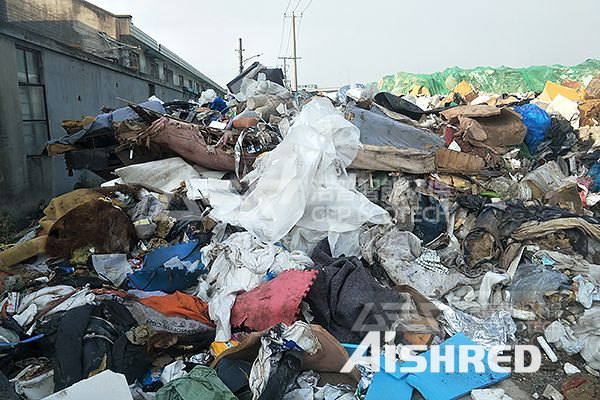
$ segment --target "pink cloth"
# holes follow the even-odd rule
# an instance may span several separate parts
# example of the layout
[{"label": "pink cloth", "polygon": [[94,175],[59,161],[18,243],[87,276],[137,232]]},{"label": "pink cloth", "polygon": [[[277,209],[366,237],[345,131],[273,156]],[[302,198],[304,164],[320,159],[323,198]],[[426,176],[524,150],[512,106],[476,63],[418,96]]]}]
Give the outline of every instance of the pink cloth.
[{"label": "pink cloth", "polygon": [[262,331],[282,322],[289,325],[296,321],[301,302],[307,294],[318,273],[317,270],[288,270],[281,273],[271,281],[262,284],[250,291],[238,295],[231,314],[231,325],[235,327],[244,326],[255,331]]}]

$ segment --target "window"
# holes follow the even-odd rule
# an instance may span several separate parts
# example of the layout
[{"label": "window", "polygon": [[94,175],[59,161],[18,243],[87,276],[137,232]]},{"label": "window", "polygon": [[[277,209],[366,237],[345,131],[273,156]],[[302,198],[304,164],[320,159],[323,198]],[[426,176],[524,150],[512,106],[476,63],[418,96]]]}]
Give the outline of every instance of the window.
[{"label": "window", "polygon": [[188,86],[189,90],[193,90],[193,86],[191,78],[189,81],[188,79]]},{"label": "window", "polygon": [[123,65],[128,68],[136,70],[139,70],[139,56],[135,51],[129,50],[122,52],[123,56],[122,57]]},{"label": "window", "polygon": [[200,93],[200,86],[198,82],[195,82],[195,91],[196,93]]},{"label": "window", "polygon": [[45,89],[43,83],[41,73],[41,58],[38,52],[17,47],[16,52],[17,74],[19,84],[20,96],[20,104],[24,131],[23,131],[26,155],[40,155],[42,152],[49,137],[48,123],[46,109]]},{"label": "window", "polygon": [[159,67],[157,63],[152,62],[151,64],[150,62],[150,76],[156,79],[160,78],[159,77]]},{"label": "window", "polygon": [[179,86],[182,86],[183,88],[184,84],[184,77],[181,75],[179,75]]},{"label": "window", "polygon": [[167,83],[173,84],[173,71],[168,68],[166,64],[164,66],[164,78]]},{"label": "window", "polygon": [[148,84],[149,93],[149,97],[155,95],[156,91],[155,85],[151,83]]}]

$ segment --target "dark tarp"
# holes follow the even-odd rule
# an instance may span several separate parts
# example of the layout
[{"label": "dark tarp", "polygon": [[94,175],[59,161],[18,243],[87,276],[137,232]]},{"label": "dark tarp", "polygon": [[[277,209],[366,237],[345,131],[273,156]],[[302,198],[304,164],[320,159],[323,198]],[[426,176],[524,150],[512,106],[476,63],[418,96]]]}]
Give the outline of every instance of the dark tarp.
[{"label": "dark tarp", "polygon": [[420,128],[394,120],[390,118],[377,109],[367,110],[349,104],[346,109],[346,119],[348,120],[360,129],[360,140],[362,144],[385,146],[390,146],[398,148],[410,148],[414,149],[432,151],[444,144],[442,139],[428,130]]},{"label": "dark tarp", "polygon": [[[321,245],[312,253],[312,258],[319,269],[319,273],[312,286],[306,299],[315,318],[315,322],[322,326],[341,342],[354,343],[359,343],[370,330],[386,331],[397,318],[397,314],[404,299],[400,294],[379,284],[371,275],[369,271],[357,257],[343,257],[335,259],[322,250]],[[385,316],[389,319],[382,321]]]}]

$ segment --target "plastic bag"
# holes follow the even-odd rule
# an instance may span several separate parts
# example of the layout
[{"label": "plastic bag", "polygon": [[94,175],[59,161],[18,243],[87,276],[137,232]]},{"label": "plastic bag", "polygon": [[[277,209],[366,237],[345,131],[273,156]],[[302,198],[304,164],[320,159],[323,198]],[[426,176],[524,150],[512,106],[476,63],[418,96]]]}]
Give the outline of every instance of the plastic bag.
[{"label": "plastic bag", "polygon": [[361,83],[353,83],[341,87],[338,91],[336,95],[338,101],[344,104],[347,102],[347,92],[352,89],[364,89],[365,85]]},{"label": "plastic bag", "polygon": [[518,268],[514,278],[513,283],[510,287],[511,301],[516,308],[525,309],[524,305],[540,305],[543,309],[546,305],[544,298],[545,293],[558,290],[562,288],[569,288],[570,285],[569,278],[560,272],[549,269],[540,265],[528,264],[521,264]]},{"label": "plastic bag", "polygon": [[128,274],[133,273],[133,271],[129,263],[125,254],[104,254],[100,255],[92,255],[92,262],[95,270],[101,277],[108,280],[116,286],[119,287],[125,280]]},{"label": "plastic bag", "polygon": [[547,130],[550,128],[551,120],[547,112],[534,104],[527,104],[515,108],[515,111],[522,116],[522,121],[527,128],[527,133],[524,141],[528,148],[531,154],[536,154],[538,145],[543,141]]},{"label": "plastic bag", "polygon": [[199,97],[198,102],[201,106],[202,105],[212,102],[217,96],[216,92],[212,89],[209,89],[202,92],[200,97]]},{"label": "plastic bag", "polygon": [[239,101],[246,101],[248,98],[262,95],[266,95],[273,100],[288,100],[292,98],[292,95],[290,91],[284,87],[274,82],[266,80],[265,74],[259,72],[257,80],[250,78],[244,78],[241,85],[240,92],[235,95],[236,99]]}]

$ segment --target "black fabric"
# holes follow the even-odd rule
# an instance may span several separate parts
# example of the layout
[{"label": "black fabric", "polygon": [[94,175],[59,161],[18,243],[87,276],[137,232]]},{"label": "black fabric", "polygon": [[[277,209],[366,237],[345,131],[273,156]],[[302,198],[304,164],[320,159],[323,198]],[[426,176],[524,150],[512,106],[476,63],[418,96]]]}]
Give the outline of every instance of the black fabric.
[{"label": "black fabric", "polygon": [[205,232],[203,224],[201,220],[193,219],[183,219],[177,221],[173,226],[165,238],[169,242],[176,241],[181,242],[184,235],[190,240],[198,240],[202,248],[209,243],[212,237],[212,232]]},{"label": "black fabric", "polygon": [[422,240],[425,246],[442,234],[447,231],[447,222],[444,210],[440,202],[435,197],[431,196],[421,195],[419,198],[419,208],[415,210],[413,234]]},{"label": "black fabric", "polygon": [[409,117],[415,120],[419,120],[426,112],[416,105],[400,97],[387,92],[380,92],[374,96],[374,102],[379,105],[387,109]]},{"label": "black fabric", "polygon": [[55,343],[55,349],[56,357],[54,360],[54,372],[55,390],[61,390],[83,379],[83,371],[81,363],[83,352],[83,348],[81,342],[87,328],[88,321],[94,306],[90,305],[79,307],[67,311],[59,326]]},{"label": "black fabric", "polygon": [[596,224],[600,223],[599,221],[591,217],[579,215],[559,207],[534,205],[526,207],[521,200],[508,200],[502,216],[500,227],[500,233],[502,237],[507,238],[524,223],[530,221],[548,221],[559,218],[566,218],[571,217],[580,218],[590,223]]},{"label": "black fabric", "polygon": [[217,374],[226,386],[237,396],[242,392],[245,392],[249,390],[249,382],[248,378],[252,367],[252,363],[247,361],[234,359],[224,357],[226,358],[221,359],[216,367]]},{"label": "black fabric", "polygon": [[264,389],[259,398],[261,400],[281,400],[285,394],[289,385],[294,382],[299,373],[303,358],[303,353],[296,351],[286,351],[277,364],[275,371],[271,373]]},{"label": "black fabric", "polygon": [[578,143],[578,141],[573,128],[569,121],[561,116],[553,115],[551,118],[551,125],[545,135],[544,140],[538,147],[538,154],[542,154],[546,149],[550,149],[554,157],[549,158],[556,158],[557,156],[564,155],[572,150],[572,146]]},{"label": "black fabric", "polygon": [[580,161],[583,165],[589,169],[590,168],[595,164],[597,163],[600,158],[600,150],[595,150],[595,151],[581,155],[581,157]]},{"label": "black fabric", "polygon": [[306,301],[310,306],[316,323],[322,326],[341,342],[354,343],[359,343],[369,331],[374,330],[383,331],[388,330],[395,318],[403,300],[398,293],[377,283],[357,257],[345,257],[334,259],[319,247],[315,249],[311,257],[317,266],[319,272],[307,296]]},{"label": "black fabric", "polygon": [[14,390],[8,379],[5,375],[0,372],[0,399],[5,400],[20,400],[20,398]]},{"label": "black fabric", "polygon": [[[207,330],[209,331],[182,336],[178,334],[166,332],[157,332],[151,337],[146,347],[149,358],[153,360],[162,357],[167,356],[173,359],[184,357],[190,354],[197,354],[207,349],[215,339],[215,330]],[[170,345],[166,348],[162,343],[176,342],[172,345]]]},{"label": "black fabric", "polygon": [[566,236],[570,243],[570,244],[576,252],[584,257],[587,257],[589,252],[588,241],[588,237],[586,233],[579,229],[569,229],[564,231],[564,235]]},{"label": "black fabric", "polygon": [[70,275],[56,276],[49,282],[48,286],[65,285],[75,287],[84,287],[88,285],[92,289],[96,289],[101,288],[106,285],[106,281],[94,276],[77,276],[72,274]]},{"label": "black fabric", "polygon": [[484,265],[491,267],[497,266],[503,249],[500,228],[504,212],[502,208],[491,205],[487,206],[483,205],[484,209],[480,211],[475,223],[474,227],[467,235],[463,241],[462,245],[465,264],[460,270],[464,275],[473,278],[478,277],[486,272],[488,268],[483,268]]},{"label": "black fabric", "polygon": [[126,332],[137,324],[125,306],[115,301],[106,301],[96,306],[88,305],[69,310],[60,321],[55,342],[54,378],[56,390],[60,390],[88,377],[92,372],[102,370],[103,366],[108,369],[125,375],[129,383],[132,383],[148,369],[151,364],[142,347],[130,343],[126,336]]},{"label": "black fabric", "polygon": [[466,210],[478,212],[487,204],[491,203],[491,200],[489,198],[477,195],[463,195],[456,198],[457,203],[462,207],[468,209]]}]

